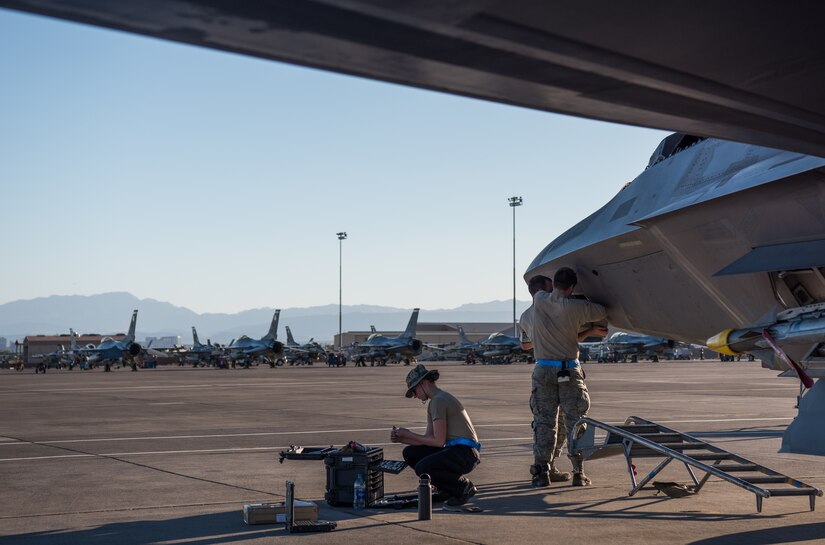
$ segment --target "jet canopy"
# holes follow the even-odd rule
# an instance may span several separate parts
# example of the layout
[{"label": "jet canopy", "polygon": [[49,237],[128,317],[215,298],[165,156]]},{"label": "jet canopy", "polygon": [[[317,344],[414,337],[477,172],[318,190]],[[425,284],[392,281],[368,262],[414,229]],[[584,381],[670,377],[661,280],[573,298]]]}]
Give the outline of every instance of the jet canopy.
[{"label": "jet canopy", "polygon": [[704,137],[689,135],[681,133],[675,133],[663,139],[651,156],[647,168],[649,168],[659,162],[664,160],[705,139]]}]

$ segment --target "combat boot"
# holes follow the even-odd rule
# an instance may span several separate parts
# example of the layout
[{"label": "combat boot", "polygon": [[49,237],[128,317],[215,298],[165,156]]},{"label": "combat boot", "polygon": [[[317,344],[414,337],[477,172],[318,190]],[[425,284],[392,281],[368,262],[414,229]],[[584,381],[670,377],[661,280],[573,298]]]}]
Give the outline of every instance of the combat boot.
[{"label": "combat boot", "polygon": [[565,482],[571,480],[571,473],[567,472],[559,471],[555,466],[555,462],[550,462],[549,477],[550,482]]},{"label": "combat boot", "polygon": [[546,487],[550,485],[550,476],[548,464],[535,464],[530,466],[530,472],[532,476],[532,486],[537,487]]},{"label": "combat boot", "polygon": [[573,466],[573,479],[572,486],[587,486],[591,484],[591,480],[584,474],[583,467],[583,460],[580,454],[575,456],[571,457],[571,461]]},{"label": "combat boot", "polygon": [[572,486],[588,486],[592,484],[592,481],[582,472],[575,472],[573,476]]}]

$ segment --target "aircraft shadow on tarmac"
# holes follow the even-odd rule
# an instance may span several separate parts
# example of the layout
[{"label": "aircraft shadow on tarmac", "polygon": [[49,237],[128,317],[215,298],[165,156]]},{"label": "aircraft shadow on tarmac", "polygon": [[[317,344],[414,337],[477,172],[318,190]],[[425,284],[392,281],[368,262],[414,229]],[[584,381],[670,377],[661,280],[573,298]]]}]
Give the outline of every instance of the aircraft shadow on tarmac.
[{"label": "aircraft shadow on tarmac", "polygon": [[[743,520],[764,521],[782,518],[793,513],[770,515],[762,514],[706,513],[694,508],[690,498],[674,499],[650,495],[630,497],[622,496],[594,501],[583,496],[598,486],[587,489],[574,488],[566,484],[555,484],[546,489],[535,489],[528,482],[522,480],[480,484],[474,503],[485,510],[480,514],[443,513],[436,504],[434,511],[439,516],[458,516],[559,517],[604,520],[694,521],[709,523]],[[217,545],[223,543],[241,543],[246,540],[287,536],[282,525],[248,526],[244,524],[239,509],[224,512],[210,513],[160,520],[144,520],[112,523],[79,529],[46,531],[0,536],[0,545],[51,545],[55,543],[91,545],[150,545],[178,541],[193,545]],[[691,545],[730,545],[744,543],[751,545],[768,545],[825,538],[825,522],[743,532],[699,540]],[[340,527],[336,532],[355,531],[373,526],[402,525],[416,520],[415,508],[399,511],[392,509],[366,511],[363,516],[378,516],[383,513],[410,513],[410,520],[382,521],[374,525],[360,525],[355,528]],[[324,518],[341,521],[358,515],[347,509],[324,508]],[[651,508],[670,501],[666,511]]]},{"label": "aircraft shadow on tarmac", "polygon": [[737,545],[745,543],[749,545],[769,545],[800,542],[814,542],[825,538],[825,522],[812,523],[757,530],[713,537],[692,542],[690,545]]},{"label": "aircraft shadow on tarmac", "polygon": [[59,530],[10,535],[0,537],[0,545],[53,545],[57,543],[69,545],[153,545],[157,543],[175,542],[179,541],[192,545],[215,545],[223,543],[240,543],[247,539],[255,539],[276,536],[280,534],[286,535],[283,525],[248,526],[244,524],[240,510],[234,509],[229,512],[210,513],[162,520],[147,520],[111,523],[93,527],[67,531]]}]

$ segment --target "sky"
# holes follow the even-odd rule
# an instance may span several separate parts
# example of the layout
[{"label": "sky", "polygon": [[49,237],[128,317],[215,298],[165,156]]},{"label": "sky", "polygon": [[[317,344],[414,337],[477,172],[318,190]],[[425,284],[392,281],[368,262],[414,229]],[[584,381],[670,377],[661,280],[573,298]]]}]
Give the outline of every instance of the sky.
[{"label": "sky", "polygon": [[513,215],[507,198],[521,195],[524,205],[515,209],[517,297],[530,298],[520,278],[535,256],[552,240],[602,206],[641,171],[666,132],[574,118],[266,61],[0,9],[0,231],[6,244],[0,269],[0,303],[53,295],[87,295],[121,290],[203,312],[233,312],[260,307],[290,308],[339,303],[339,230],[349,234],[340,246],[343,303],[439,309],[513,298]]}]

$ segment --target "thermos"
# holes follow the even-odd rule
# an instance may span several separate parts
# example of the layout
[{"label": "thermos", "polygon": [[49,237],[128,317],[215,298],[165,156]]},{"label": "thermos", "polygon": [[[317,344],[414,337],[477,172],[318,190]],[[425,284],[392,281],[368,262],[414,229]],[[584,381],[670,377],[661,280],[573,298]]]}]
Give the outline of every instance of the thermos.
[{"label": "thermos", "polygon": [[421,474],[418,489],[418,520],[431,520],[432,516],[432,501],[431,480],[429,474]]}]

